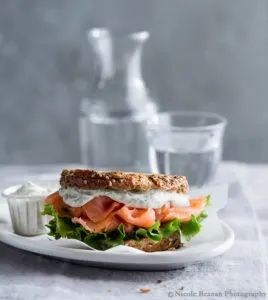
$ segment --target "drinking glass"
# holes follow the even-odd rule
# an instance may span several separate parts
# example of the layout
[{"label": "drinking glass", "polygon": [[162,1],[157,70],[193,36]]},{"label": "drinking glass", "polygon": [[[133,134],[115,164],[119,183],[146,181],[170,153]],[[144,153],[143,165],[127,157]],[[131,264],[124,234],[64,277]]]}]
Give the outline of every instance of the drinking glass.
[{"label": "drinking glass", "polygon": [[154,173],[186,175],[188,181],[191,186],[200,187],[210,182],[216,173],[222,157],[222,145],[224,133],[227,121],[224,117],[214,113],[195,111],[176,111],[172,112],[164,112],[159,114],[150,125],[148,134],[150,143],[149,152],[149,158],[151,170]]}]

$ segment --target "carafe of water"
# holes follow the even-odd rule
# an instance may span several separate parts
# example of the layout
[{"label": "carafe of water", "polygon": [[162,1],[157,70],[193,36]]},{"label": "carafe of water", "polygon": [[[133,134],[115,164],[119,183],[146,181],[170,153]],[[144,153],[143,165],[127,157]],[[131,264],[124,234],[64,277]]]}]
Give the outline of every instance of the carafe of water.
[{"label": "carafe of water", "polygon": [[91,93],[87,99],[83,99],[81,103],[81,115],[79,121],[81,156],[82,163],[90,167],[98,169],[114,169],[128,171],[139,171],[144,172],[149,171],[148,154],[149,145],[147,132],[147,128],[149,121],[156,117],[157,109],[156,103],[150,98],[141,73],[141,57],[143,46],[150,34],[145,31],[135,33],[121,37],[113,36],[109,30],[101,28],[96,28],[88,31],[88,38],[93,50],[95,63],[95,81]]}]

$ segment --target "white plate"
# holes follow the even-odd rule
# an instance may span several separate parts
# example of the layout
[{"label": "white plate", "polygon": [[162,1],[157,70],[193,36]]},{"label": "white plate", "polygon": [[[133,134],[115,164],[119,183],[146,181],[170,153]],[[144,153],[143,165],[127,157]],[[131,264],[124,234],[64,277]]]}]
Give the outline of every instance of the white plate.
[{"label": "white plate", "polygon": [[232,230],[228,225],[221,221],[221,225],[224,233],[223,239],[212,240],[208,243],[200,243],[196,245],[191,245],[182,248],[176,251],[170,251],[150,253],[115,253],[107,251],[96,251],[81,249],[69,248],[65,246],[61,246],[54,241],[49,240],[47,235],[32,237],[26,237],[20,236],[14,233],[8,223],[0,224],[0,241],[11,246],[34,253],[46,256],[85,265],[109,268],[140,270],[164,270],[181,268],[194,263],[211,259],[212,258],[221,255],[231,248],[234,242],[234,234]]}]

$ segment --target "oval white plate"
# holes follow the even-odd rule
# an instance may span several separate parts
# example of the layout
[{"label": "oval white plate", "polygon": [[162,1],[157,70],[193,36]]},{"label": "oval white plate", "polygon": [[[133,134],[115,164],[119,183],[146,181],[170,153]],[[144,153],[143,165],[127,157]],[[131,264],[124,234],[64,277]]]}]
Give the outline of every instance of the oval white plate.
[{"label": "oval white plate", "polygon": [[221,221],[221,225],[224,233],[224,238],[220,240],[212,240],[209,242],[184,247],[176,251],[170,251],[150,253],[130,253],[113,253],[113,251],[95,251],[84,249],[69,248],[65,246],[61,246],[55,242],[48,239],[47,235],[32,237],[25,237],[15,234],[12,230],[9,224],[0,224],[0,241],[11,246],[34,253],[80,264],[99,267],[135,270],[165,270],[181,268],[194,263],[207,260],[220,255],[230,249],[234,242],[234,234],[232,230],[228,225]]}]

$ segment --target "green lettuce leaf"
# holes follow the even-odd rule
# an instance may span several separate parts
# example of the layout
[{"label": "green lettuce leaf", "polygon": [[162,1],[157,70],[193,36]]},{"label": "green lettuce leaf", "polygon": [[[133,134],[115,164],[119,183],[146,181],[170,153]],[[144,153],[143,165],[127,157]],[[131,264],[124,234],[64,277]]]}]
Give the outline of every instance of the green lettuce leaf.
[{"label": "green lettuce leaf", "polygon": [[198,222],[202,222],[204,219],[208,217],[208,215],[205,211],[204,209],[197,217]]},{"label": "green lettuce leaf", "polygon": [[55,211],[52,205],[50,204],[45,204],[44,207],[44,211],[43,209],[42,215],[46,215],[53,216],[54,218],[55,214]]},{"label": "green lettuce leaf", "polygon": [[[143,238],[148,238],[155,242],[159,242],[163,238],[167,238],[175,232],[179,232],[181,237],[181,242],[189,241],[197,234],[200,232],[202,226],[201,223],[207,216],[204,210],[196,218],[193,214],[190,221],[181,223],[178,218],[161,224],[158,220],[154,225],[149,228],[138,228],[135,232],[129,233],[125,232],[123,224],[120,224],[118,228],[108,233],[103,232],[101,233],[91,233],[84,229],[84,227],[79,224],[74,224],[71,220],[71,218],[58,216],[53,208],[52,204],[45,204],[43,214],[54,217],[46,226],[50,229],[49,235],[57,239],[61,238],[76,239],[98,250],[105,250],[120,245],[124,244],[125,241],[130,240],[136,240],[138,241]],[[206,201],[206,206],[210,205],[210,194]]]},{"label": "green lettuce leaf", "polygon": [[171,221],[166,222],[161,226],[161,230],[164,238],[167,238],[175,232],[180,232],[181,234],[180,223],[180,222],[178,218],[175,219]]},{"label": "green lettuce leaf", "polygon": [[158,220],[154,225],[149,228],[140,228],[136,230],[134,239],[139,240],[142,238],[146,237],[150,239],[155,242],[160,242],[163,236],[162,231],[161,233],[160,223]]},{"label": "green lettuce leaf", "polygon": [[211,195],[208,195],[206,198],[206,207],[211,206],[212,205],[210,199],[211,201]]},{"label": "green lettuce leaf", "polygon": [[188,222],[182,223],[180,224],[181,234],[181,239],[182,243],[186,241],[190,241],[194,236],[200,232],[202,225],[194,215],[191,215],[191,220]]}]

